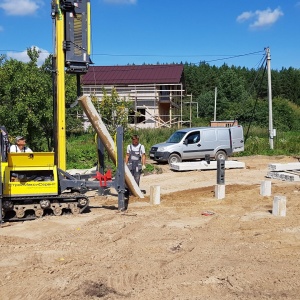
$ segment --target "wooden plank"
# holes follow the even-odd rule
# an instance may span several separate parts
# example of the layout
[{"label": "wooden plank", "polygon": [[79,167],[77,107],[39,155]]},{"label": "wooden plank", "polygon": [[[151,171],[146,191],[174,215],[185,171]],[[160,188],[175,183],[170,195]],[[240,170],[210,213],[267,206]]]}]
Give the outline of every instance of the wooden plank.
[{"label": "wooden plank", "polygon": [[[116,164],[116,155],[115,151],[114,142],[107,129],[100,116],[92,103],[90,97],[86,96],[81,96],[78,100],[89,120],[93,126],[97,133],[114,164]],[[125,181],[127,186],[132,194],[140,198],[144,198],[144,196],[127,166],[124,163],[125,167]]]}]

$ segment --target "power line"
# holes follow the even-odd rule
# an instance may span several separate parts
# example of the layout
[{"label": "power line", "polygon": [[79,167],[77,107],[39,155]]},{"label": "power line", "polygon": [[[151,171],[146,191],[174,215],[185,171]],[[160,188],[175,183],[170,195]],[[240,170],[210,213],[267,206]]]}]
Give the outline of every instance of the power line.
[{"label": "power line", "polygon": [[[207,60],[203,62],[209,63],[217,61],[228,60],[228,59],[232,59],[240,57],[248,56],[253,55],[264,54],[264,51],[254,51],[256,52],[252,52],[243,54],[233,55],[226,57],[224,57],[212,60],[207,61]],[[220,56],[227,56],[225,55],[217,55]],[[198,63],[193,63],[196,64],[200,64]]]},{"label": "power line", "polygon": [[[92,53],[92,56],[101,56],[122,57],[200,57],[198,56],[205,57],[223,57],[212,60],[206,62],[210,62],[222,60],[235,58],[245,56],[257,54],[260,54],[264,51],[255,51],[257,52],[252,52],[244,54],[200,54],[184,55],[180,55],[160,54],[121,54],[101,53]],[[6,49],[0,49],[0,52],[16,52],[21,53],[27,50]],[[41,53],[47,53],[51,54],[50,52],[46,51],[41,51]]]},{"label": "power line", "polygon": [[[163,59],[164,58],[181,58],[181,60],[188,58],[202,57],[204,58],[211,57],[209,58],[217,57],[219,58],[207,60],[204,59],[195,63],[189,63],[192,65],[198,65],[202,63],[210,63],[219,61],[223,61],[237,58],[242,57],[254,55],[259,55],[264,54],[264,51],[253,51],[255,52],[251,52],[242,54],[203,54],[181,55],[159,54],[122,54],[100,53],[93,53],[91,54],[91,58],[96,56],[115,57],[140,57],[145,57],[143,58],[150,57],[155,57]],[[21,53],[25,51],[26,50],[20,51],[21,50],[7,49],[0,49],[0,53],[3,52],[14,52]],[[49,55],[53,54],[47,51],[42,51],[39,49],[40,53],[48,53]]]},{"label": "power line", "polygon": [[219,57],[221,56],[226,58],[215,59],[218,60],[234,58],[242,56],[251,55],[261,53],[263,53],[263,51],[259,51],[257,52],[253,52],[251,53],[234,55],[232,54],[203,54],[183,55],[177,55],[157,54],[118,54],[98,53],[94,53],[91,55],[98,56],[103,56],[122,57],[197,57],[201,56],[206,57]]}]

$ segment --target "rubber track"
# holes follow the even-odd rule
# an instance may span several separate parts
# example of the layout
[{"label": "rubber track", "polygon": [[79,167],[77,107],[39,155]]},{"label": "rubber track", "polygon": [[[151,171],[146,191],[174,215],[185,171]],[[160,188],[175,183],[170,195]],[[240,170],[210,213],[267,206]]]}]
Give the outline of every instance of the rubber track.
[{"label": "rubber track", "polygon": [[[77,200],[81,198],[85,198],[87,200],[87,204],[83,207],[80,208],[80,212],[78,213],[81,213],[88,207],[89,203],[89,198],[86,196],[82,194],[74,193],[71,193],[67,194],[62,194],[55,196],[47,196],[42,198],[44,199],[50,199],[52,204],[53,200],[58,200],[60,204],[61,203],[66,201],[71,203],[73,202],[77,202]],[[3,198],[3,201],[7,200],[6,199],[14,202],[18,202],[18,204],[22,203],[22,201],[31,201],[29,202],[39,201],[43,199],[37,196],[35,197],[28,196],[30,197]],[[22,218],[13,217],[11,218],[3,218],[4,221],[20,221],[33,220],[38,218],[40,218],[35,216],[35,214],[30,214],[32,215],[26,215]],[[26,203],[22,204],[26,207]],[[72,214],[71,210],[70,213]],[[32,203],[29,204],[32,205]],[[50,214],[53,215],[55,214]]]}]

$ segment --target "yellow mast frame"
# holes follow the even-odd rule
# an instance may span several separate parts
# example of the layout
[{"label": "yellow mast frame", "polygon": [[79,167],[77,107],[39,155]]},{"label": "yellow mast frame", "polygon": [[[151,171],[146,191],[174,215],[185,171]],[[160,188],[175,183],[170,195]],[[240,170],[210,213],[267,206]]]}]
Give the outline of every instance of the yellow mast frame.
[{"label": "yellow mast frame", "polygon": [[64,37],[64,30],[65,32],[64,23],[64,15],[61,11],[59,4],[60,0],[56,0],[59,12],[56,16],[56,27],[55,25],[56,33],[56,43],[55,47],[56,59],[57,85],[57,126],[56,130],[57,136],[57,163],[59,168],[65,171],[66,169],[66,124],[65,115],[66,111],[65,106],[65,55],[63,47]]}]

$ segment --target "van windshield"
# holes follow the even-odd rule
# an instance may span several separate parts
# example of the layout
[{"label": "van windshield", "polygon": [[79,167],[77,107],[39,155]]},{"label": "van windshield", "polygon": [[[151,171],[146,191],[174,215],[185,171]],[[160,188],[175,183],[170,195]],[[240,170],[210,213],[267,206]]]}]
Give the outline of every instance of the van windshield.
[{"label": "van windshield", "polygon": [[176,132],[172,134],[168,140],[167,139],[166,143],[176,143],[180,142],[186,133],[187,132],[176,131]]}]

